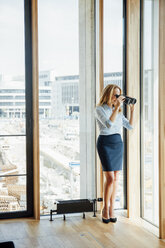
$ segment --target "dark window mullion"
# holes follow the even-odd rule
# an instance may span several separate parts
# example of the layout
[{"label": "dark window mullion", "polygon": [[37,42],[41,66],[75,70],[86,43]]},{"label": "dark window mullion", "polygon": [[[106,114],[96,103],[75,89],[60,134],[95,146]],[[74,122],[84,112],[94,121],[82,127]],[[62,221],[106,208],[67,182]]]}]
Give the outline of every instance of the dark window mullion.
[{"label": "dark window mullion", "polygon": [[27,215],[29,216],[33,216],[33,126],[32,122],[33,110],[32,105],[33,107],[32,86],[32,0],[24,0],[25,8],[25,88],[26,96],[25,94],[26,100],[26,136],[27,134],[26,141],[26,161],[27,181]]},{"label": "dark window mullion", "polygon": [[[127,90],[126,77],[126,52],[127,46],[126,39],[127,35],[126,24],[126,0],[123,0],[123,94],[127,95],[126,94]],[[123,208],[126,209],[127,209],[127,138],[127,131],[124,127],[123,129],[123,134],[124,146],[123,169],[123,192],[124,198]],[[127,114],[126,109],[126,105],[124,105],[123,108],[124,115],[126,115]]]},{"label": "dark window mullion", "polygon": [[16,174],[12,175],[0,175],[0,178],[6,177],[10,177],[21,176],[27,176],[27,174]]}]

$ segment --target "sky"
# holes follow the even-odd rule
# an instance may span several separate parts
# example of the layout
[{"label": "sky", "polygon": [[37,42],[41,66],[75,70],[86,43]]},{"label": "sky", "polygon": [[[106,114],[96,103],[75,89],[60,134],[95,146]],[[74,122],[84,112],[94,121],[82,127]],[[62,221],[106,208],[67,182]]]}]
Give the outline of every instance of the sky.
[{"label": "sky", "polygon": [[57,75],[70,75],[79,74],[79,56],[78,52],[79,48],[79,31],[78,24],[79,26],[78,13],[78,0],[55,0],[57,1],[49,0],[39,0],[39,54],[39,64],[40,70],[51,69],[55,69]]},{"label": "sky", "polygon": [[17,0],[0,0],[0,74],[24,74],[24,25],[23,27],[24,22],[24,18],[23,14],[24,10],[23,1]]},{"label": "sky", "polygon": [[[48,70],[53,69],[57,71],[57,75],[70,75],[79,73],[78,41],[79,38],[78,33],[78,0],[38,0],[39,10],[38,14],[39,34],[39,70]],[[24,74],[24,41],[24,9],[23,0],[1,0],[0,3],[0,68],[0,74],[11,74],[17,75]]]},{"label": "sky", "polygon": [[123,7],[122,0],[112,1],[114,0],[104,0],[104,72],[120,72],[122,71],[123,59]]},{"label": "sky", "polygon": [[[54,69],[57,76],[79,74],[79,19],[78,0],[38,0],[38,5],[39,49],[39,70],[49,70]],[[23,0],[0,0],[0,74],[17,75],[24,74],[24,56],[24,7]],[[123,32],[122,27],[123,23],[122,16],[122,0],[105,0],[104,5],[104,11],[105,15],[104,22],[104,72],[109,72],[122,71],[122,46]]]}]

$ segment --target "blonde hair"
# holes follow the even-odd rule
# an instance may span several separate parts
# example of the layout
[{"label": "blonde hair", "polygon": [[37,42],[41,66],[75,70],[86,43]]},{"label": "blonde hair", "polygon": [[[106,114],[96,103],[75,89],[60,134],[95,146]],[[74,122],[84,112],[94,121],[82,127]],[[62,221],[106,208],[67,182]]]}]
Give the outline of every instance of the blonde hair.
[{"label": "blonde hair", "polygon": [[[103,89],[101,97],[98,104],[96,105],[99,106],[100,106],[104,104],[109,104],[107,103],[111,102],[111,99],[114,91],[117,87],[120,91],[120,96],[122,93],[122,91],[120,87],[114,84],[110,84],[108,85]],[[121,108],[119,108],[119,112],[121,112]]]}]

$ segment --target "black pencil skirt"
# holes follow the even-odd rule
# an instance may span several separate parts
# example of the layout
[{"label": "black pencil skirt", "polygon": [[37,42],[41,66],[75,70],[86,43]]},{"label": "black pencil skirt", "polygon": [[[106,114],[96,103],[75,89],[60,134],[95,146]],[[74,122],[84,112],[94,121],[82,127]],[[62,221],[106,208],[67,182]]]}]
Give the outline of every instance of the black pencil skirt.
[{"label": "black pencil skirt", "polygon": [[101,162],[103,171],[115,171],[122,170],[123,156],[123,142],[120,134],[114,134],[110,135],[99,135],[98,139],[97,140],[97,149]]}]

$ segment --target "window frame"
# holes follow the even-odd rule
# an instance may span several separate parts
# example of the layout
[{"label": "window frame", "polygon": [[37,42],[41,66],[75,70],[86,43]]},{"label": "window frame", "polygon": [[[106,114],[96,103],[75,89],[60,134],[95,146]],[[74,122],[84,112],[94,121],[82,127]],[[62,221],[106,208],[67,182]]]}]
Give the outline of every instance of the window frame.
[{"label": "window frame", "polygon": [[[141,116],[140,121],[140,217],[144,220],[149,223],[153,226],[157,228],[159,228],[160,227],[148,219],[144,217],[144,207],[145,209],[144,203],[145,199],[144,192],[144,152],[143,137],[145,132],[143,126],[145,113],[145,106],[143,101],[144,93],[145,95],[145,90],[143,86],[144,77],[143,70],[143,57],[144,59],[143,52],[143,37],[144,39],[143,32],[143,27],[144,21],[143,23],[144,9],[144,0],[140,0],[140,47],[139,51],[140,55],[140,118]],[[159,186],[159,181],[158,183],[158,188]]]},{"label": "window frame", "polygon": [[[25,176],[26,178],[26,203],[27,209],[22,211],[6,212],[4,212],[0,213],[0,219],[20,218],[23,217],[32,217],[33,215],[34,210],[33,189],[33,118],[32,120],[33,112],[33,97],[32,84],[33,80],[32,75],[32,1],[34,0],[24,0],[24,23],[25,29],[24,33],[25,37],[25,48],[24,46],[25,52],[25,95],[26,103],[25,101],[26,109],[26,131],[25,135],[9,135],[14,137],[19,136],[25,136],[26,138],[26,174],[21,174],[18,176]],[[10,136],[8,135],[1,135],[1,137]]]}]

